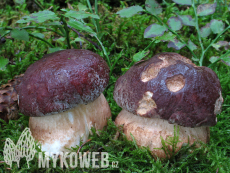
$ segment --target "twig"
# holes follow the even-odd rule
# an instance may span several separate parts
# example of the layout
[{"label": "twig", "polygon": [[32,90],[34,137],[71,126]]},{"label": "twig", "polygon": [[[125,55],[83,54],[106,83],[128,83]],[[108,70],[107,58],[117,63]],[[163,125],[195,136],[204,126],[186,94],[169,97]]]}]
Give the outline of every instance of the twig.
[{"label": "twig", "polygon": [[94,42],[88,38],[86,37],[75,29],[71,27],[68,25],[67,24],[68,27],[72,29],[72,30],[78,34],[78,36],[82,37],[91,43],[99,49],[102,50],[101,47]]},{"label": "twig", "polygon": [[51,6],[47,9],[50,10],[54,7],[52,6]]},{"label": "twig", "polygon": [[[89,149],[86,153],[85,151],[84,154],[80,157],[79,158],[79,159],[83,159],[81,158],[83,157],[89,153],[90,151]],[[94,147],[92,146],[90,149],[92,149]],[[87,142],[86,140],[85,144]],[[78,152],[77,151],[77,153],[78,153]]]},{"label": "twig", "polygon": [[113,139],[116,140],[117,140],[120,134],[121,133],[117,130],[115,135]]},{"label": "twig", "polygon": [[102,147],[100,147],[96,150],[99,151],[100,151],[105,148]]},{"label": "twig", "polygon": [[91,141],[91,139],[88,139],[87,141],[82,144],[79,148],[77,152],[77,155],[79,153],[81,149],[86,143]]},{"label": "twig", "polygon": [[37,0],[34,0],[35,4],[42,10],[44,10],[44,8],[39,4]]},{"label": "twig", "polygon": [[[100,50],[102,50],[100,46],[99,46],[94,42],[88,38],[86,37],[78,31],[70,26],[70,25],[67,24],[67,27],[71,29],[73,31],[78,34],[78,36],[82,37],[91,43],[95,46]],[[59,22],[62,24],[63,24],[63,22]]]},{"label": "twig", "polygon": [[40,40],[41,40],[46,43],[52,48],[54,48],[54,46],[50,43],[44,39],[40,37],[38,37],[32,34],[28,33],[29,35]]}]

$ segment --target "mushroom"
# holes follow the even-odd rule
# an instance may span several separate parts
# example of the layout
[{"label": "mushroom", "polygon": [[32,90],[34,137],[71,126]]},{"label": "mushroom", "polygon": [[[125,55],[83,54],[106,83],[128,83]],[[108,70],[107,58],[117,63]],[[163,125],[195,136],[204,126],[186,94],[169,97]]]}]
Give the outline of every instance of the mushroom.
[{"label": "mushroom", "polygon": [[[199,67],[192,63],[192,61],[176,53],[162,53],[156,55],[149,60],[140,62],[131,67],[126,73],[117,80],[114,91],[114,98],[118,105],[123,108],[114,122],[118,125],[123,125],[124,133],[130,141],[132,138],[130,132],[135,139],[138,146],[142,146],[149,147],[153,155],[162,158],[171,157],[163,151],[155,148],[162,148],[161,136],[164,140],[174,136],[174,126],[179,126],[179,141],[175,149],[175,153],[179,151],[183,143],[192,144],[196,141],[208,142],[210,137],[209,126],[214,126],[217,122],[216,115],[220,113],[223,100],[221,93],[221,86],[217,76],[212,70],[206,67]],[[168,149],[173,151],[172,147],[168,145]]]},{"label": "mushroom", "polygon": [[29,122],[29,127],[34,138],[42,143],[42,151],[53,153],[53,154],[68,151],[66,148],[74,147],[80,144],[80,140],[84,142],[88,139],[91,127],[95,127],[96,130],[102,130],[107,123],[107,119],[111,116],[110,108],[102,92],[108,84],[109,80],[109,69],[105,61],[99,55],[88,50],[84,50],[68,49],[45,55],[44,57],[33,64],[26,70],[22,81],[19,86],[19,98],[18,102],[20,112],[30,117]]}]

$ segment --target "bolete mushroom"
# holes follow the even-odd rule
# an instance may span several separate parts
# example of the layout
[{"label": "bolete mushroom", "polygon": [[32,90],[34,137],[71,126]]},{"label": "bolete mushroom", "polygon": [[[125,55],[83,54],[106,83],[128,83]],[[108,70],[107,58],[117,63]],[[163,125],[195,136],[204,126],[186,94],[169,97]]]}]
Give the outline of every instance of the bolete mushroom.
[{"label": "bolete mushroom", "polygon": [[[221,93],[221,86],[217,76],[212,70],[206,67],[199,67],[193,64],[191,60],[176,53],[162,53],[156,55],[149,60],[137,63],[132,67],[122,76],[116,81],[114,92],[114,98],[118,105],[123,108],[114,122],[118,125],[124,125],[124,132],[129,140],[132,140],[131,133],[139,146],[149,146],[152,154],[162,158],[166,157],[165,151],[154,148],[162,148],[161,136],[165,141],[169,137],[174,137],[174,125],[179,125],[179,142],[176,147],[176,152],[181,148],[183,143],[187,143],[192,144],[196,141],[208,142],[210,135],[208,126],[214,126],[217,122],[216,115],[220,113],[223,100]],[[172,147],[168,146],[168,149],[172,151]]]},{"label": "bolete mushroom", "polygon": [[95,127],[98,130],[102,130],[107,123],[107,119],[112,115],[108,104],[102,92],[108,84],[109,78],[109,69],[105,61],[99,55],[88,50],[84,50],[68,49],[45,55],[44,57],[33,64],[26,70],[22,81],[19,87],[19,111],[25,115],[30,116],[29,125],[33,137],[42,144],[42,151],[56,153],[68,151],[66,148],[74,147],[80,144],[81,139],[84,143],[88,138],[91,127]]}]

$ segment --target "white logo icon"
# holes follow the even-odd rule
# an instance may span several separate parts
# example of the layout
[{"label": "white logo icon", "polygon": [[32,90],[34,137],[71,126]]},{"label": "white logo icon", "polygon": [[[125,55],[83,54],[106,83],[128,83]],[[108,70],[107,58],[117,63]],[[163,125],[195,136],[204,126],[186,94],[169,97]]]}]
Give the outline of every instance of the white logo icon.
[{"label": "white logo icon", "polygon": [[[60,167],[63,168],[64,164],[66,168],[69,168],[69,166],[67,163],[66,159],[69,158],[71,168],[76,168],[78,165],[78,159],[79,157],[80,168],[85,168],[83,167],[89,168],[90,163],[92,162],[92,167],[95,168],[105,168],[109,167],[109,154],[106,152],[100,152],[102,153],[96,152],[84,152],[84,155],[82,152],[76,153],[77,152],[72,152],[68,156],[69,152],[64,152],[66,153],[61,152],[54,155],[53,154],[53,153],[46,152],[45,154],[45,158],[43,158],[43,153],[39,151],[39,164],[39,168],[49,168],[49,163],[50,159],[49,156],[52,156],[53,162],[53,167],[56,168],[57,160],[58,156],[60,156]],[[28,127],[24,129],[18,140],[16,146],[13,141],[9,138],[6,139],[3,152],[4,158],[5,163],[10,166],[11,169],[13,164],[11,163],[16,162],[19,169],[19,167],[20,159],[24,157],[26,158],[28,169],[29,167],[29,161],[33,160],[34,157],[36,152],[35,145],[35,141],[33,137],[32,136],[30,129]],[[118,165],[118,161],[114,162],[112,162],[112,168],[119,168]],[[96,162],[100,160],[101,160],[101,165],[96,164]],[[101,155],[101,159],[95,156],[97,155]]]},{"label": "white logo icon", "polygon": [[19,163],[21,158],[25,157],[27,162],[27,163],[29,169],[29,160],[30,162],[33,158],[36,152],[35,147],[35,142],[33,137],[32,137],[30,129],[28,127],[24,129],[24,130],[20,136],[20,137],[16,145],[15,145],[13,141],[9,138],[6,139],[3,153],[4,157],[4,161],[11,167],[12,167],[12,163],[13,161],[17,162],[18,167],[19,167]]}]

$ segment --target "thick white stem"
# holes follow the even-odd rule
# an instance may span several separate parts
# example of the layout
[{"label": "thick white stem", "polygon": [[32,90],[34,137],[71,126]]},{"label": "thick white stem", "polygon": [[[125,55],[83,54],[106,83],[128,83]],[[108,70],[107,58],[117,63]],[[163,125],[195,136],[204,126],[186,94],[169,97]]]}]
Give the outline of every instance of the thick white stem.
[{"label": "thick white stem", "polygon": [[81,104],[74,108],[64,112],[52,115],[41,117],[30,117],[29,124],[30,129],[34,138],[39,141],[42,145],[42,151],[56,153],[69,151],[67,148],[75,147],[80,144],[80,141],[85,142],[88,138],[90,131],[91,127],[95,127],[97,131],[98,129],[102,130],[107,124],[107,118],[111,117],[111,113],[110,108],[103,94],[101,94],[95,101],[90,103],[86,105]]},{"label": "thick white stem", "polygon": [[[165,152],[161,149],[153,149],[156,148],[162,148],[161,136],[165,141],[169,137],[174,137],[174,124],[169,124],[167,120],[160,119],[156,118],[148,118],[135,115],[123,109],[116,118],[115,123],[118,125],[123,125],[124,133],[127,137],[128,140],[132,140],[131,133],[135,139],[138,146],[142,146],[149,147],[152,154],[161,158],[166,158]],[[196,141],[201,141],[205,143],[209,141],[210,134],[209,127],[198,127],[192,128],[179,126],[179,141],[174,149],[177,153],[181,147],[183,143],[188,143],[191,145]],[[168,149],[172,151],[172,147],[168,145]],[[189,137],[189,142],[187,141]]]}]

